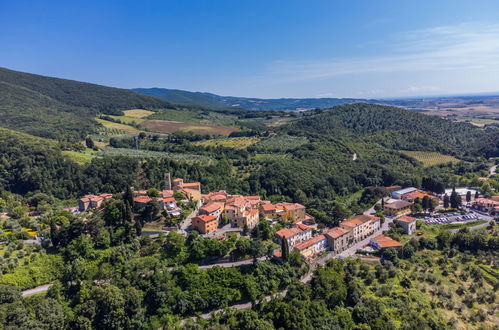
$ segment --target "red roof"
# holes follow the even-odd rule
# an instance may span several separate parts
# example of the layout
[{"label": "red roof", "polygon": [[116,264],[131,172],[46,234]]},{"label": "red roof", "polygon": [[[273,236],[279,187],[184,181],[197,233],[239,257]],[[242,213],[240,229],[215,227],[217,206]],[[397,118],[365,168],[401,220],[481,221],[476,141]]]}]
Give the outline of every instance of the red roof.
[{"label": "red roof", "polygon": [[276,209],[275,205],[270,203],[266,203],[268,204],[264,204],[261,206],[264,211],[269,212],[267,211],[272,211]]},{"label": "red roof", "polygon": [[164,197],[163,202],[169,203],[167,202],[174,202],[175,200],[175,198],[173,197],[167,197],[169,198],[165,198]]},{"label": "red roof", "polygon": [[306,249],[307,248],[318,243],[319,242],[326,239],[325,235],[321,234],[316,236],[315,236],[308,240],[298,244],[295,247],[295,249],[300,250]]},{"label": "red roof", "polygon": [[206,215],[200,215],[198,216],[197,216],[193,219],[198,219],[204,222],[210,222],[218,219],[214,216]]},{"label": "red roof", "polygon": [[404,222],[409,223],[411,223],[417,220],[417,219],[413,217],[407,216],[403,215],[405,216],[402,216],[396,219],[396,221]]},{"label": "red roof", "polygon": [[341,222],[341,224],[350,227],[356,227],[369,221],[376,221],[381,219],[378,217],[367,215],[358,215]]},{"label": "red roof", "polygon": [[379,235],[372,239],[377,242],[378,245],[382,248],[396,247],[400,247],[404,246],[399,242],[391,238],[384,235]]},{"label": "red roof", "polygon": [[343,235],[348,233],[349,232],[339,227],[334,227],[325,234],[335,239]]},{"label": "red roof", "polygon": [[499,205],[499,202],[496,201],[491,199],[483,198],[478,198],[474,201],[477,203],[489,204],[494,205]]},{"label": "red roof", "polygon": [[280,236],[282,238],[286,238],[286,239],[302,233],[304,231],[299,228],[293,227],[295,228],[285,228],[280,230],[276,232],[276,235]]},{"label": "red roof", "polygon": [[223,203],[219,202],[211,202],[201,207],[200,209],[208,213],[211,213],[216,211],[222,208],[223,207]]},{"label": "red roof", "polygon": [[139,196],[134,198],[134,202],[141,203],[147,203],[152,199],[148,196]]}]

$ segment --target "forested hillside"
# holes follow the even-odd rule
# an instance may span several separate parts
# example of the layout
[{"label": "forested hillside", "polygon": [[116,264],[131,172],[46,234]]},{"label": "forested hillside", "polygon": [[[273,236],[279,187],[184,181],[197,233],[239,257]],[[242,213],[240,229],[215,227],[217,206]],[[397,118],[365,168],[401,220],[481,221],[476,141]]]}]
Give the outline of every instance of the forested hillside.
[{"label": "forested hillside", "polygon": [[230,96],[222,96],[205,92],[193,92],[181,90],[158,88],[137,88],[131,90],[147,95],[157,97],[170,102],[182,104],[194,105],[218,108],[241,108],[249,110],[269,111],[276,110],[295,110],[301,108],[326,108],[338,105],[347,104],[364,101],[381,102],[377,100],[370,100],[346,98],[287,98],[269,99],[253,98]]},{"label": "forested hillside", "polygon": [[349,105],[344,105],[325,110],[319,110],[300,120],[291,123],[286,129],[296,133],[304,133],[338,137],[361,137],[367,141],[378,143],[390,149],[403,150],[414,150],[435,151],[457,155],[480,155],[489,157],[498,156],[499,131],[493,129],[487,130],[480,129],[466,123],[457,123],[434,116],[429,116],[394,107],[361,103]]},{"label": "forested hillside", "polygon": [[9,128],[43,137],[68,140],[74,140],[81,139],[98,125],[92,118],[97,113],[111,114],[121,114],[122,110],[137,108],[148,109],[166,108],[172,106],[168,102],[127,90],[80,82],[25,73],[0,68],[0,125]]}]

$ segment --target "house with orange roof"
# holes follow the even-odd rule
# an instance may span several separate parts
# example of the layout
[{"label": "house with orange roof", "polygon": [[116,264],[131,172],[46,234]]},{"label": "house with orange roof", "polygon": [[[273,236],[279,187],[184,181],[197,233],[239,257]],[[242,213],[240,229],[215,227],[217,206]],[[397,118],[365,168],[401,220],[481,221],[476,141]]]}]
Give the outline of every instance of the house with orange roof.
[{"label": "house with orange roof", "polygon": [[146,195],[142,195],[134,197],[134,207],[136,211],[141,209],[147,206],[147,202],[148,204],[152,199],[152,198]]},{"label": "house with orange roof", "polygon": [[108,193],[102,193],[104,194],[96,195],[86,195],[79,199],[79,203],[78,208],[80,212],[83,212],[89,209],[95,209],[100,208],[102,203],[112,198],[112,194]]},{"label": "house with orange roof", "polygon": [[440,202],[440,199],[437,197],[421,191],[417,190],[415,191],[409,192],[404,194],[400,196],[400,199],[405,201],[412,202],[419,198],[421,200],[426,196],[437,201],[438,202]]},{"label": "house with orange roof", "polygon": [[216,217],[208,215],[198,215],[200,216],[193,217],[192,220],[192,228],[198,231],[202,234],[205,234],[216,231],[218,228],[218,220]]},{"label": "house with orange roof", "polygon": [[340,223],[340,228],[350,232],[354,242],[357,242],[363,239],[372,234],[377,227],[379,230],[380,218],[374,216],[366,215],[358,215],[345,220]]},{"label": "house with orange roof", "polygon": [[348,248],[352,239],[352,232],[347,230],[340,227],[334,227],[325,233],[330,249],[336,254],[341,252]]},{"label": "house with orange roof", "polygon": [[312,238],[312,228],[302,224],[294,225],[290,228],[284,228],[276,232],[276,236],[275,239],[276,243],[281,244],[284,239],[287,240],[289,247],[293,247],[298,244],[311,238]]},{"label": "house with orange roof", "polygon": [[286,220],[288,220],[294,222],[299,222],[304,220],[306,216],[306,207],[300,204],[296,203],[278,203],[277,206],[278,208],[281,207],[285,210],[285,214]]},{"label": "house with orange roof", "polygon": [[411,213],[411,205],[413,204],[407,201],[399,200],[394,202],[385,204],[383,210],[384,213],[389,216],[397,216],[406,215],[410,213]]},{"label": "house with orange roof", "polygon": [[225,205],[224,214],[227,218],[233,227],[253,229],[259,222],[259,203],[255,203],[243,196],[229,196]]},{"label": "house with orange roof", "polygon": [[190,200],[197,201],[201,200],[201,186],[200,182],[196,182],[188,183],[184,182],[184,180],[180,178],[175,178],[173,181],[173,185],[172,190],[175,192],[179,192],[183,194]]},{"label": "house with orange roof", "polygon": [[499,214],[499,201],[496,201],[492,199],[482,198],[478,198],[473,202],[472,207],[479,210],[480,211],[489,213],[493,215],[495,214]]},{"label": "house with orange roof", "polygon": [[207,215],[214,216],[218,219],[220,219],[220,217],[223,211],[224,207],[224,203],[222,202],[208,202],[210,203],[206,204],[199,209],[199,214],[202,215]]},{"label": "house with orange roof", "polygon": [[403,245],[399,242],[387,236],[383,235],[378,235],[370,240],[370,244],[374,249],[381,250],[385,249],[390,248],[400,249]]},{"label": "house with orange roof", "polygon": [[326,235],[320,234],[298,244],[294,246],[294,249],[298,251],[307,259],[312,257],[327,249],[327,240]]},{"label": "house with orange roof", "polygon": [[404,215],[394,220],[394,222],[400,225],[404,230],[405,234],[406,234],[410,235],[416,231],[416,225],[417,219],[413,217],[407,216]]}]

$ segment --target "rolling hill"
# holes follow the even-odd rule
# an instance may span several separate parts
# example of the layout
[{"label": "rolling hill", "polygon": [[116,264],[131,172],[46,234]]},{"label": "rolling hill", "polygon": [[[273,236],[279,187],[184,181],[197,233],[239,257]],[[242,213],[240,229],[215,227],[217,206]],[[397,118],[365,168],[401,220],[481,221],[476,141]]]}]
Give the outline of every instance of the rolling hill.
[{"label": "rolling hill", "polygon": [[395,107],[363,103],[338,106],[331,109],[320,110],[301,119],[293,122],[282,128],[298,134],[304,132],[321,136],[348,137],[360,137],[369,142],[375,142],[390,149],[401,150],[435,151],[455,155],[483,155],[487,157],[494,157],[498,155],[499,145],[499,131],[495,129],[480,129],[470,124],[455,122],[434,116],[429,116]]},{"label": "rolling hill", "polygon": [[137,108],[146,109],[155,109],[173,107],[170,103],[163,100],[140,94],[129,90],[109,87],[93,84],[26,73],[0,68],[0,126],[43,137],[74,141],[82,138],[97,127],[97,123],[91,119],[97,114],[121,114],[122,110]]},{"label": "rolling hill", "polygon": [[380,102],[376,100],[370,100],[347,98],[287,98],[271,99],[251,98],[228,96],[222,96],[210,93],[200,92],[193,92],[173,89],[155,88],[134,88],[133,91],[147,95],[157,97],[170,102],[182,104],[197,105],[215,108],[225,108],[229,107],[236,108],[242,108],[250,110],[290,110],[303,109],[326,108],[338,105],[347,104],[364,101],[375,102]]}]

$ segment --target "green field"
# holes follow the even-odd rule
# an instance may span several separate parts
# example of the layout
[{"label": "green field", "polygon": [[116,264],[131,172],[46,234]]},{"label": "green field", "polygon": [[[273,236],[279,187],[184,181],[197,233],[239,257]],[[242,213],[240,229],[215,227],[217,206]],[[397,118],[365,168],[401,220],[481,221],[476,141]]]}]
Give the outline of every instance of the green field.
[{"label": "green field", "polygon": [[413,151],[403,151],[401,152],[421,162],[425,168],[426,167],[442,164],[452,163],[456,163],[460,161],[460,160],[452,156],[448,155],[441,154],[437,152]]},{"label": "green field", "polygon": [[245,149],[249,146],[254,144],[261,140],[257,137],[237,137],[235,138],[231,138],[213,139],[193,142],[194,145],[207,146],[217,146],[233,148],[238,149]]},{"label": "green field", "polygon": [[76,151],[62,151],[62,154],[75,162],[80,165],[85,165],[89,163],[96,155],[98,151],[93,150],[86,147],[85,151],[80,152]]},{"label": "green field", "polygon": [[110,132],[112,132],[117,133],[114,135],[123,135],[127,134],[132,135],[138,135],[141,131],[131,126],[123,124],[113,122],[98,118],[95,118],[96,121],[103,125],[105,129],[114,130]]}]

